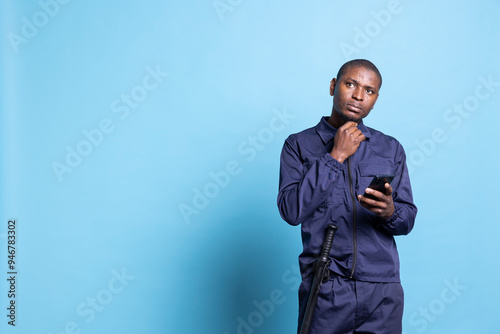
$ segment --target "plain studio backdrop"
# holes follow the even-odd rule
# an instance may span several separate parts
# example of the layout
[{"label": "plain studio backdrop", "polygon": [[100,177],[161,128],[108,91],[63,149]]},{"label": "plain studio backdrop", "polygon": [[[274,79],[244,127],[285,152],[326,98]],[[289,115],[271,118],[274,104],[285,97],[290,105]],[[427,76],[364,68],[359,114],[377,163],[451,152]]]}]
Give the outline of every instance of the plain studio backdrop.
[{"label": "plain studio backdrop", "polygon": [[[405,302],[404,333],[500,333],[498,276],[500,251],[498,203],[500,159],[498,145],[500,90],[500,1],[480,1],[247,1],[241,0],[92,2],[61,0],[2,1],[0,6],[1,25],[0,92],[1,114],[0,324],[1,333],[197,333],[224,334],[295,333],[298,313],[297,289],[300,281],[297,257],[301,250],[300,227],[291,227],[280,218],[276,205],[280,151],[286,136],[314,125],[332,110],[328,84],[344,61],[366,57],[379,67],[384,81],[377,104],[364,123],[398,139],[405,147],[418,215],[413,232],[398,238]],[[9,220],[16,220],[14,296],[9,297],[8,264]]]}]

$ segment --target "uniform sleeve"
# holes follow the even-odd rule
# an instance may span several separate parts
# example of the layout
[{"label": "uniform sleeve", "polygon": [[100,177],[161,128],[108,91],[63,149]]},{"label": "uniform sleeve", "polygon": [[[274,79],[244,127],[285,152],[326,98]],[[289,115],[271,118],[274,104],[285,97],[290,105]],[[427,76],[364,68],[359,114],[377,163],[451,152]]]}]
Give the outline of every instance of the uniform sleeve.
[{"label": "uniform sleeve", "polygon": [[298,225],[313,213],[327,198],[333,189],[334,184],[337,179],[341,177],[344,166],[339,162],[331,157],[328,153],[309,164],[304,165],[303,160],[300,156],[297,143],[290,139],[286,140],[282,150],[280,164],[280,171],[279,190],[277,202],[279,211],[282,218],[291,225]]},{"label": "uniform sleeve", "polygon": [[417,208],[413,201],[413,197],[406,161],[406,156],[401,145],[398,150],[399,155],[399,159],[395,178],[392,184],[393,190],[393,198],[395,209],[395,211],[389,219],[383,220],[379,226],[380,228],[393,235],[405,235],[411,232],[414,226],[415,219],[417,212]]}]

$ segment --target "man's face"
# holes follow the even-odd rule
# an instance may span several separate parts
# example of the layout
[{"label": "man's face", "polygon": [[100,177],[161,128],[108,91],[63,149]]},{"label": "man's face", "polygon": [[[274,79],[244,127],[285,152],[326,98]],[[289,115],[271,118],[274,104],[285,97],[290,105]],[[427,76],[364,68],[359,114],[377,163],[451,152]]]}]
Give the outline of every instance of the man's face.
[{"label": "man's face", "polygon": [[333,103],[333,107],[340,118],[346,121],[353,121],[358,123],[369,114],[378,98],[380,82],[376,73],[364,67],[353,67],[347,69],[342,77],[338,80],[334,78],[331,82],[330,90],[330,94],[334,96]]}]

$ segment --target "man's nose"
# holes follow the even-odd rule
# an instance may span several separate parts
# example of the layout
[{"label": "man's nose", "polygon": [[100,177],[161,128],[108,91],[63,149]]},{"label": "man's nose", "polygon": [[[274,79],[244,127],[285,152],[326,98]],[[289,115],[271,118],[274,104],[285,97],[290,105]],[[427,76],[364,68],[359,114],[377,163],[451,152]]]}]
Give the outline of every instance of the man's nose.
[{"label": "man's nose", "polygon": [[353,93],[352,97],[356,100],[358,101],[362,101],[363,100],[362,89],[361,87],[357,87],[353,92]]}]

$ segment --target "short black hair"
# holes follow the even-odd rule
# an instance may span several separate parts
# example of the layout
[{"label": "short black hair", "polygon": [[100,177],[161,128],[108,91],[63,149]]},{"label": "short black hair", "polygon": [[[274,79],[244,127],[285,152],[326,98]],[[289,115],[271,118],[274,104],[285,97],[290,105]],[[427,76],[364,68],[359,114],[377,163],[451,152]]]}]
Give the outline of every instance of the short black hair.
[{"label": "short black hair", "polygon": [[379,79],[380,84],[379,85],[379,89],[382,85],[382,77],[378,69],[373,63],[368,60],[364,59],[355,59],[349,61],[342,65],[338,72],[337,77],[337,82],[343,76],[348,69],[352,68],[363,67],[368,69],[372,71],[376,74]]}]

